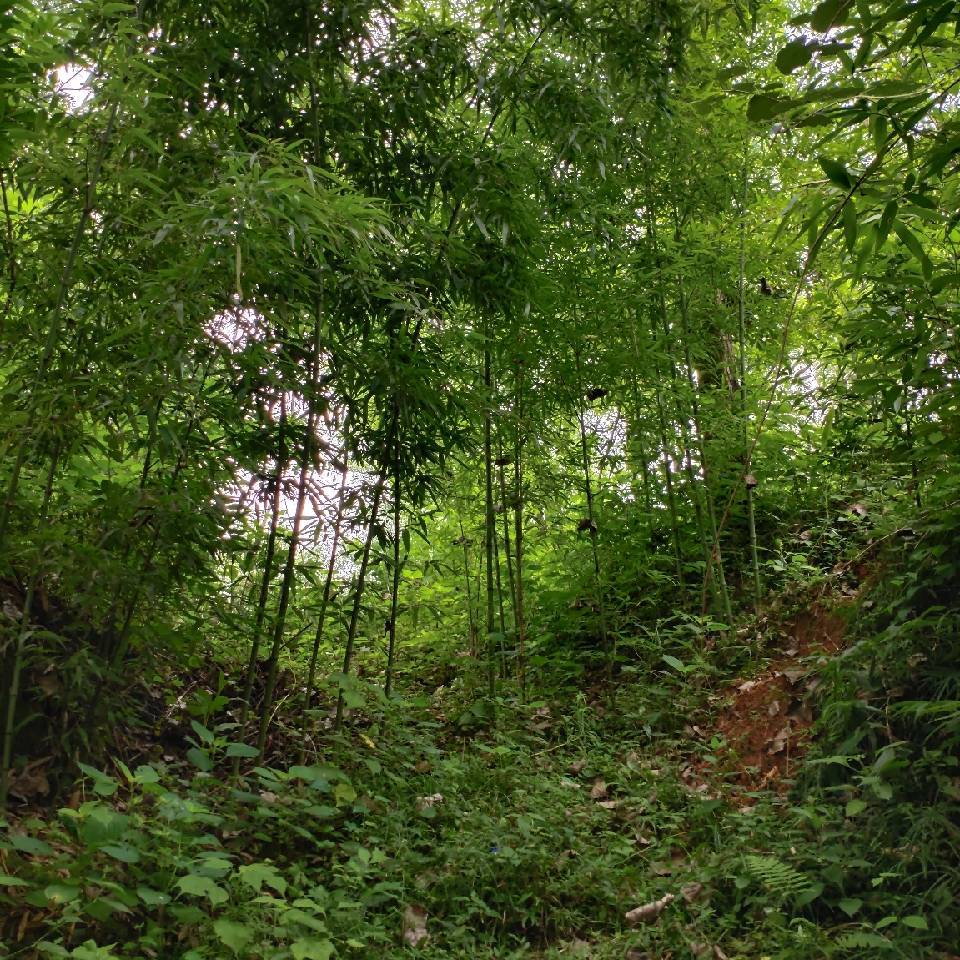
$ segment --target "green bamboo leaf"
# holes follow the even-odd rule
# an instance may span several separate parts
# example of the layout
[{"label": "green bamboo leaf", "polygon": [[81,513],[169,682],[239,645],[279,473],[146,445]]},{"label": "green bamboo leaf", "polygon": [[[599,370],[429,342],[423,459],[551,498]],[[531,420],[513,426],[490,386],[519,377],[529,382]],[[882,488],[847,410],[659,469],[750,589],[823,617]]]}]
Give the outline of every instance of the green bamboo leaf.
[{"label": "green bamboo leaf", "polygon": [[818,32],[826,32],[832,27],[840,25],[845,22],[852,6],[852,0],[823,0],[815,9],[810,19],[811,27]]},{"label": "green bamboo leaf", "polygon": [[848,252],[852,253],[855,249],[858,235],[858,223],[856,207],[852,198],[849,198],[843,206],[842,215],[843,225],[845,241]]},{"label": "green bamboo leaf", "polygon": [[925,278],[929,280],[932,276],[933,266],[931,261],[925,252],[917,236],[899,219],[894,222],[894,229],[902,243],[907,247],[920,264]]},{"label": "green bamboo leaf", "polygon": [[771,119],[798,105],[798,101],[774,94],[760,93],[751,97],[748,103],[747,112],[747,119],[753,121],[763,121]]},{"label": "green bamboo leaf", "polygon": [[794,39],[778,52],[776,59],[777,68],[784,74],[789,74],[810,62],[812,58],[813,49],[804,39]]},{"label": "green bamboo leaf", "polygon": [[847,168],[842,162],[823,156],[819,156],[818,162],[830,181],[845,190],[849,190],[854,181]]},{"label": "green bamboo leaf", "polygon": [[876,250],[879,252],[885,244],[898,212],[899,206],[896,200],[892,199],[886,203],[877,228]]}]

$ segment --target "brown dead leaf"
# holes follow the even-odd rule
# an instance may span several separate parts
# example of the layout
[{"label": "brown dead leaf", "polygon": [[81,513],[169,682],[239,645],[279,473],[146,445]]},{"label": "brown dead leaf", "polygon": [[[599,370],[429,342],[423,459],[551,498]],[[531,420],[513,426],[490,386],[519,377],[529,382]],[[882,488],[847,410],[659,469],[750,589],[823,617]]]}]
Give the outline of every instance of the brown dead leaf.
[{"label": "brown dead leaf", "polygon": [[426,759],[422,759],[416,763],[415,768],[415,772],[422,774],[429,772],[431,768],[430,763]]},{"label": "brown dead leaf", "polygon": [[50,784],[43,767],[52,758],[47,756],[27,764],[20,773],[15,775],[11,780],[9,788],[11,794],[23,800],[28,800],[40,796],[47,796],[50,792]]},{"label": "brown dead leaf", "polygon": [[591,800],[599,800],[607,796],[608,789],[607,785],[603,779],[598,777],[593,783],[590,793]]},{"label": "brown dead leaf", "polygon": [[669,893],[660,899],[637,907],[625,913],[625,919],[628,924],[636,924],[656,921],[666,908],[675,898],[674,894]]},{"label": "brown dead leaf", "polygon": [[579,776],[587,765],[587,759],[579,759],[569,764],[568,771],[572,776]]},{"label": "brown dead leaf", "polygon": [[429,934],[426,928],[426,923],[428,915],[426,909],[419,905],[408,905],[404,911],[403,920],[403,940],[412,947],[416,947],[429,938]]},{"label": "brown dead leaf", "polygon": [[692,882],[681,887],[681,894],[686,903],[691,904],[700,898],[704,889],[703,884],[699,882]]},{"label": "brown dead leaf", "polygon": [[792,731],[792,726],[788,723],[770,740],[770,752],[775,754],[781,752],[789,741]]}]

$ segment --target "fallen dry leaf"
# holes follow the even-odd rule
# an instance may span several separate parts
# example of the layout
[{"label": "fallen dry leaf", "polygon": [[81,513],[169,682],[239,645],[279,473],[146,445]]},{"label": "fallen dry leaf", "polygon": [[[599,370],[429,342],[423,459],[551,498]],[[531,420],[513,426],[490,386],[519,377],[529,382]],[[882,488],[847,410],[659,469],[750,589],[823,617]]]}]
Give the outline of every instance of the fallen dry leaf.
[{"label": "fallen dry leaf", "polygon": [[652,922],[656,920],[666,908],[676,897],[669,893],[660,899],[637,907],[625,913],[625,919],[628,924],[634,924]]},{"label": "fallen dry leaf", "polygon": [[432,808],[444,801],[444,796],[439,793],[430,795],[417,797],[415,803],[417,811],[422,812],[427,809]]},{"label": "fallen dry leaf", "polygon": [[591,799],[595,800],[599,800],[607,796],[608,788],[606,782],[601,778],[597,778],[594,782],[590,792]]},{"label": "fallen dry leaf", "polygon": [[429,934],[426,928],[427,912],[424,907],[417,905],[408,905],[404,911],[403,920],[403,940],[411,946],[416,947],[429,938]]},{"label": "fallen dry leaf", "polygon": [[568,767],[568,771],[571,775],[576,776],[580,775],[588,763],[586,759],[581,759],[572,762]]},{"label": "fallen dry leaf", "polygon": [[693,882],[685,885],[681,889],[681,894],[683,898],[688,904],[694,902],[701,897],[704,888],[702,883],[698,882]]},{"label": "fallen dry leaf", "polygon": [[23,800],[29,800],[35,797],[48,795],[50,791],[50,784],[43,767],[52,757],[46,756],[28,763],[19,774],[15,774],[10,783],[9,789],[11,794]]}]

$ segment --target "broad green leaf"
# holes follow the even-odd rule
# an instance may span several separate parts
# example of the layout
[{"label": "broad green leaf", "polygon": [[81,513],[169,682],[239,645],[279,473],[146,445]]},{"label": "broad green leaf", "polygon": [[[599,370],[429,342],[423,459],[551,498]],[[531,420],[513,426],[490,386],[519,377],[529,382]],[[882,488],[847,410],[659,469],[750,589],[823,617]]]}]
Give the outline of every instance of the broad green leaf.
[{"label": "broad green leaf", "polygon": [[227,745],[225,753],[227,757],[232,758],[238,757],[248,759],[256,758],[259,754],[258,748],[242,743],[238,743],[234,742]]},{"label": "broad green leaf", "polygon": [[235,953],[239,953],[252,941],[254,934],[253,929],[247,925],[227,918],[218,918],[213,925],[214,932],[220,941]]},{"label": "broad green leaf", "polygon": [[292,925],[300,925],[319,933],[327,933],[327,926],[319,919],[306,912],[297,906],[286,910],[282,916],[282,921],[285,926]]},{"label": "broad green leaf", "polygon": [[203,772],[209,772],[213,770],[214,764],[208,752],[202,748],[193,747],[188,750],[186,754],[188,760],[198,769]]},{"label": "broad green leaf", "polygon": [[338,783],[334,788],[333,793],[337,806],[351,804],[357,799],[357,794],[354,788],[348,783]]},{"label": "broad green leaf", "polygon": [[0,887],[25,887],[30,885],[26,881],[6,874],[0,874]]},{"label": "broad green leaf", "polygon": [[129,844],[112,844],[101,847],[101,850],[119,861],[130,864],[136,863],[140,861],[140,852],[134,847]]},{"label": "broad green leaf", "polygon": [[215,906],[226,902],[229,898],[226,890],[214,883],[211,878],[195,874],[190,874],[179,879],[176,885],[183,893],[206,897]]},{"label": "broad green leaf", "polygon": [[839,907],[847,916],[852,917],[860,910],[863,905],[863,901],[858,898],[841,899],[838,904]]},{"label": "broad green leaf", "polygon": [[138,896],[144,904],[150,907],[163,906],[169,903],[171,899],[169,895],[163,892],[155,890],[149,887],[141,885],[137,887],[136,892]]},{"label": "broad green leaf", "polygon": [[860,799],[851,799],[846,805],[845,813],[847,817],[854,817],[867,808],[867,803]]},{"label": "broad green leaf", "polygon": [[81,890],[78,885],[56,883],[48,885],[44,888],[43,893],[48,904],[54,906],[74,901],[80,896]]},{"label": "broad green leaf", "polygon": [[330,941],[311,938],[301,938],[291,944],[291,950],[294,960],[328,960],[334,954],[334,947]]},{"label": "broad green leaf", "polygon": [[41,839],[18,833],[12,833],[9,838],[12,846],[19,851],[34,856],[47,856],[53,853],[53,848],[47,843]]},{"label": "broad green leaf", "polygon": [[160,780],[160,776],[156,769],[150,765],[145,764],[137,767],[133,775],[134,781],[142,785],[158,783]]},{"label": "broad green leaf", "polygon": [[662,660],[670,666],[681,672],[686,672],[686,666],[676,657],[669,655],[663,655]]},{"label": "broad green leaf", "polygon": [[287,882],[280,874],[274,865],[266,863],[254,863],[239,867],[238,873],[240,880],[256,892],[259,892],[264,885],[268,886],[282,895],[287,890]]},{"label": "broad green leaf", "polygon": [[115,779],[102,772],[92,767],[82,763],[78,763],[79,769],[94,781],[93,786],[94,792],[105,797],[111,796],[116,793],[119,785]]},{"label": "broad green leaf", "polygon": [[191,719],[190,723],[193,730],[197,735],[201,742],[209,745],[214,743],[215,737],[212,731],[210,731],[207,727],[195,720]]},{"label": "broad green leaf", "polygon": [[903,925],[913,929],[924,930],[928,930],[929,929],[927,921],[923,916],[917,915],[910,915],[902,918],[901,922]]}]

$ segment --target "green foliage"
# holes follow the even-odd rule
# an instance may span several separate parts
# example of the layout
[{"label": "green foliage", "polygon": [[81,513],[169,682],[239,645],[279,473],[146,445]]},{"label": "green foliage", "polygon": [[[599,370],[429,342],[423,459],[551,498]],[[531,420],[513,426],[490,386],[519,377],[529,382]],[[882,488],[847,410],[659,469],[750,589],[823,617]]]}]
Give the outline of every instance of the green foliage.
[{"label": "green foliage", "polygon": [[[958,314],[958,5],[826,0],[815,5],[562,2],[191,3],[16,0],[0,10],[0,809],[0,902],[13,955],[316,958],[397,955],[601,955],[844,957],[870,951],[930,958],[958,941],[957,757],[960,744]],[[747,677],[796,657],[815,675],[789,717],[805,728],[817,711],[806,759],[792,755],[753,791],[722,765],[738,749],[725,707]],[[779,651],[774,644],[830,599],[851,613],[822,654],[806,635]]]}]

